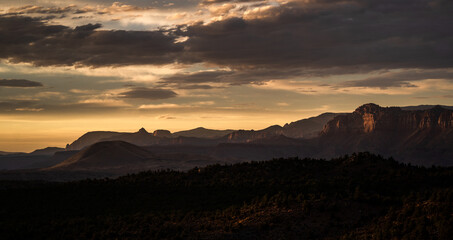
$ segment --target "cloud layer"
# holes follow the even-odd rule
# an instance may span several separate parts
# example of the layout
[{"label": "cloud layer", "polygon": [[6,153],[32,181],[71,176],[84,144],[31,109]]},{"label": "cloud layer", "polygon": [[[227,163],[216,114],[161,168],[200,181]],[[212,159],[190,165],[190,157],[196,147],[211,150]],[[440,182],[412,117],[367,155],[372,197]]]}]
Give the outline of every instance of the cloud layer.
[{"label": "cloud layer", "polygon": [[[91,24],[73,28],[57,25],[46,24],[42,19],[19,16],[4,15],[0,17],[0,34],[5,37],[0,40],[0,58],[7,59],[13,62],[26,62],[41,66],[61,65],[70,66],[89,66],[94,67],[153,64],[158,65],[178,62],[191,63],[207,63],[236,69],[259,68],[288,69],[292,68],[322,71],[327,68],[340,68],[344,71],[368,71],[380,69],[413,68],[445,68],[453,66],[453,14],[453,4],[446,0],[431,1],[427,0],[351,0],[345,1],[315,0],[313,1],[291,1],[277,5],[271,5],[246,11],[242,15],[207,23],[199,22],[178,26],[171,30],[133,31],[114,31],[100,30],[100,24]],[[73,8],[39,8],[27,7],[23,11],[69,11]],[[222,1],[203,1],[204,4],[215,4]],[[187,41],[177,42],[179,37],[186,37]]]},{"label": "cloud layer", "polygon": [[23,88],[30,87],[41,87],[43,86],[42,83],[34,81],[22,79],[0,79],[0,87],[19,87]]},{"label": "cloud layer", "polygon": [[343,82],[339,87],[373,87],[378,88],[385,89],[393,87],[415,87],[415,85],[411,83],[430,79],[443,80],[450,80],[453,84],[453,71],[444,69],[434,70],[417,70],[411,69],[409,70],[401,71],[384,73],[378,76],[375,76],[364,79]]},{"label": "cloud layer", "polygon": [[116,31],[96,30],[102,26],[98,24],[92,24],[71,28],[60,25],[47,25],[41,19],[19,16],[1,16],[0,21],[0,58],[6,59],[12,62],[24,62],[31,63],[37,66],[89,66],[93,67],[150,64],[158,65],[175,62],[175,55],[182,52],[183,48],[180,44],[175,43],[175,37],[161,31]]},{"label": "cloud layer", "polygon": [[119,95],[123,98],[140,99],[155,100],[171,98],[175,97],[178,95],[173,91],[165,89],[154,89],[142,87],[137,87],[130,90],[124,92]]},{"label": "cloud layer", "polygon": [[318,0],[316,1],[296,1],[285,4],[241,17],[231,18],[207,24],[201,23],[187,26],[187,30],[180,33],[188,37],[186,46],[191,54],[204,61],[237,68],[252,67],[279,68],[297,68],[320,69],[336,67],[348,69],[363,69],[424,68],[453,67],[453,34],[450,30],[453,26],[452,4],[446,1],[434,1],[422,0],[412,1],[402,0],[390,1],[360,0],[340,1]]}]

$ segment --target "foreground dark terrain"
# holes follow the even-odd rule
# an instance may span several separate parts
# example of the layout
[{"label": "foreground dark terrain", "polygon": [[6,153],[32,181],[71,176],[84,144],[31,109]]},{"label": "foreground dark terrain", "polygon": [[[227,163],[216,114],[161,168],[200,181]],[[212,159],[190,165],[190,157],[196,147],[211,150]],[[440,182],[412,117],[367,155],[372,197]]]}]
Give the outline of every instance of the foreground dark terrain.
[{"label": "foreground dark terrain", "polygon": [[0,182],[0,235],[2,239],[204,239],[407,239],[450,239],[453,234],[453,168],[434,168],[415,167],[367,153],[359,153],[329,161],[309,159],[281,159],[263,162],[242,163],[226,166],[214,165],[185,172],[165,171],[140,173],[115,179],[89,180],[62,183],[7,181]]}]

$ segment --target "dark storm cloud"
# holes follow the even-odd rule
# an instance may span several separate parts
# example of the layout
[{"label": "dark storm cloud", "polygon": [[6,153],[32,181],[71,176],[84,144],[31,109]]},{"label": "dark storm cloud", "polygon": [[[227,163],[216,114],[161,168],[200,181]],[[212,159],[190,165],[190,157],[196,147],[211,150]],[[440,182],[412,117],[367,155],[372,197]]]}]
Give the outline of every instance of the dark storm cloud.
[{"label": "dark storm cloud", "polygon": [[266,12],[260,12],[261,16],[244,18],[232,18],[207,24],[198,23],[187,27],[187,31],[180,31],[189,38],[185,44],[190,54],[204,61],[235,68],[247,67],[322,69],[326,68],[375,69],[453,67],[453,59],[453,5],[451,1],[407,0],[351,0],[347,1],[319,0],[307,3],[293,2],[271,9]]},{"label": "dark storm cloud", "polygon": [[397,72],[385,73],[375,77],[366,78],[361,80],[347,81],[341,84],[340,83],[340,87],[374,87],[384,89],[391,87],[416,87],[411,82],[419,81],[429,79],[443,79],[453,81],[453,72],[446,70],[427,70],[423,71],[419,70],[405,70],[407,71]]},{"label": "dark storm cloud", "polygon": [[20,87],[24,88],[29,87],[41,87],[43,86],[42,83],[29,80],[21,79],[0,79],[0,87]]},{"label": "dark storm cloud", "polygon": [[89,66],[93,67],[108,66],[116,66],[140,64],[165,64],[174,62],[176,55],[183,50],[182,46],[173,42],[176,38],[162,31],[112,31],[98,30],[100,24],[92,24],[71,28],[59,25],[47,25],[39,19],[19,16],[1,16],[0,21],[0,57],[13,62],[28,62],[38,66]]},{"label": "dark storm cloud", "polygon": [[156,89],[141,87],[137,87],[125,92],[124,92],[120,94],[120,97],[125,98],[131,98],[142,99],[155,100],[172,98],[177,96],[178,95],[174,92],[170,90],[164,89]]}]

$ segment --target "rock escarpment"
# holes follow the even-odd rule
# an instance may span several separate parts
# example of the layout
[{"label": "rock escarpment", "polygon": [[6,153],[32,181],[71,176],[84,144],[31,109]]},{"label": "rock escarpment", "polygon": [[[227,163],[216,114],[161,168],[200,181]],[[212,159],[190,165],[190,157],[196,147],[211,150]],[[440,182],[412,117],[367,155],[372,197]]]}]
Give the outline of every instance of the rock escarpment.
[{"label": "rock escarpment", "polygon": [[327,135],[339,133],[359,134],[360,133],[370,133],[384,131],[407,132],[425,130],[447,130],[453,128],[453,111],[439,106],[427,110],[409,111],[405,111],[398,107],[381,107],[375,104],[370,103],[361,106],[352,113],[335,117],[335,118],[327,123],[322,131],[322,135]]},{"label": "rock escarpment", "polygon": [[326,124],[320,136],[320,151],[323,156],[336,156],[353,152],[364,151],[369,151],[387,156],[392,156],[401,161],[409,162],[424,165],[436,164],[441,165],[451,165],[451,159],[453,159],[453,150],[451,147],[453,143],[453,111],[439,106],[436,106],[430,109],[405,111],[397,107],[381,107],[375,104],[365,104],[356,109],[353,113],[337,116]]}]

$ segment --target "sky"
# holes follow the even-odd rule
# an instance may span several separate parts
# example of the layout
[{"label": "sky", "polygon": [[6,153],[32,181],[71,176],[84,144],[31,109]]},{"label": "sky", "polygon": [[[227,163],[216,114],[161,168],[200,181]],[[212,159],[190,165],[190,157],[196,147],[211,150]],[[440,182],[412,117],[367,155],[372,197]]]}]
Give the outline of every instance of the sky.
[{"label": "sky", "polygon": [[217,129],[261,129],[274,124],[283,124],[327,112],[351,112],[360,105],[371,102],[384,106],[405,106],[427,104],[453,105],[453,0],[202,0],[132,0],[119,2],[106,0],[75,0],[70,2],[61,0],[1,0],[0,5],[0,151],[28,151],[49,146],[63,147],[88,131],[103,130],[133,132],[144,126],[149,131],[160,129],[176,131],[202,127]]}]

